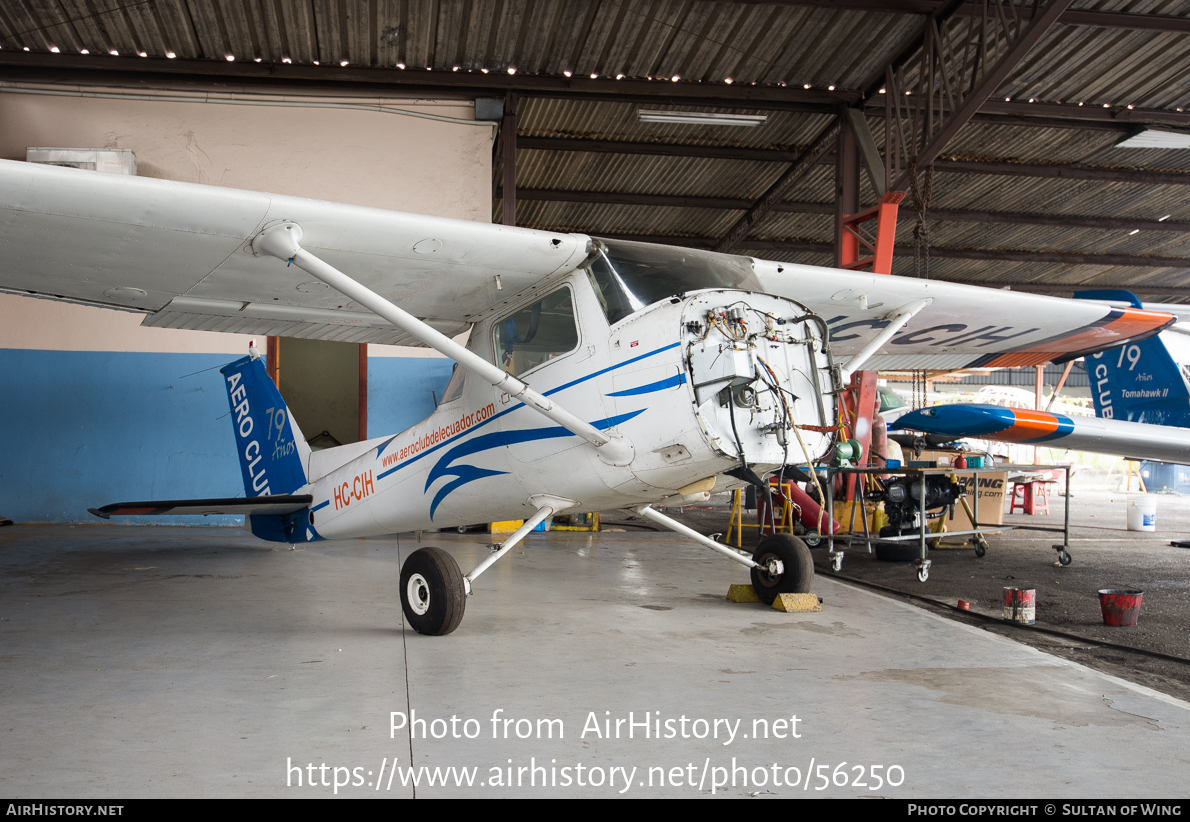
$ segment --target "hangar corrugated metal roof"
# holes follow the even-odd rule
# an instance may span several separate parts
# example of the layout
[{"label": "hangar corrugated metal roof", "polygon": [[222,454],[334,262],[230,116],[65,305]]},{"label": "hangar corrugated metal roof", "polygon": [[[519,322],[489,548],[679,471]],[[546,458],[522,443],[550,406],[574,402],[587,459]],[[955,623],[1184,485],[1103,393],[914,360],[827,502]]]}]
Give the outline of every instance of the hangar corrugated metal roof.
[{"label": "hangar corrugated metal roof", "polygon": [[[826,100],[851,101],[907,41],[939,0],[786,0],[774,3],[676,0],[370,0],[366,3],[337,0],[151,0],[129,4],[117,0],[17,0],[0,5],[0,63],[12,71],[24,57],[44,68],[55,50],[65,65],[101,66],[165,87],[182,83],[160,67],[168,60],[187,61],[193,75],[253,77],[257,87],[285,77],[289,67],[317,67],[332,82],[341,66],[376,69],[350,75],[376,89],[416,75],[424,96],[503,95],[495,77],[651,78],[628,95],[525,91],[516,103],[518,139],[602,141],[601,150],[573,150],[577,144],[522,148],[517,156],[518,224],[536,227],[687,240],[711,246],[745,213],[739,201],[755,201],[786,171],[790,155],[810,145],[835,117]],[[1190,174],[1190,150],[1127,150],[1112,147],[1135,117],[1175,119],[1163,127],[1190,131],[1190,86],[1190,0],[1076,0],[998,87],[989,106],[950,141],[941,159],[1126,170],[1164,170]],[[1190,260],[1190,232],[948,219],[930,221],[931,277],[1038,286],[1082,283],[1137,284],[1190,291],[1190,265],[1143,265],[1147,256]],[[1099,180],[944,171],[940,162],[929,206],[953,212],[1190,221],[1190,188],[1142,180]],[[746,242],[800,242],[795,248],[754,248],[758,257],[826,263],[835,231],[832,214],[781,211],[761,219]],[[638,111],[647,108],[766,114],[766,124],[753,128],[641,122]],[[787,200],[828,210],[835,199],[834,160],[828,156],[786,195]],[[748,89],[795,89],[806,86],[820,97],[819,107],[743,100]],[[686,92],[694,85],[729,95],[713,106],[674,99],[675,75]],[[956,16],[947,28],[957,48],[975,33],[976,16]],[[911,249],[914,210],[910,199],[903,205],[897,245]],[[749,153],[748,158],[683,156],[683,146]],[[473,76],[477,85],[425,85],[428,70],[436,75]],[[865,111],[877,144],[884,142],[884,113],[878,105]],[[1015,258],[1000,251],[1072,254],[1069,262]],[[940,256],[942,250],[987,252],[987,260]],[[894,271],[912,274],[915,261],[901,253]],[[705,198],[698,202],[641,202],[647,197]],[[1100,255],[1129,264],[1086,263],[1086,255]],[[255,75],[235,67],[259,62],[269,70]],[[904,73],[913,91],[916,62],[910,59]],[[636,151],[641,145],[665,148],[669,156]],[[1027,13],[1033,4],[1021,0],[1008,11]],[[494,191],[493,216],[499,219],[502,203]],[[863,174],[865,203],[874,198]],[[1045,116],[1029,114],[1032,99]],[[1075,12],[1116,17],[1078,18]]]}]

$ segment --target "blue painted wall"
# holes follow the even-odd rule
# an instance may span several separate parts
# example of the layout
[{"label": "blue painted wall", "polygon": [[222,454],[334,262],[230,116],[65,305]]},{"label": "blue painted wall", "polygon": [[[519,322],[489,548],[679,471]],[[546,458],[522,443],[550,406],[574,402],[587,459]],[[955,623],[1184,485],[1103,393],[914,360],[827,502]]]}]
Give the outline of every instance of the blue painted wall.
[{"label": "blue painted wall", "polygon": [[[226,497],[243,495],[225,391],[217,368],[236,358],[225,354],[83,352],[0,349],[0,444],[0,514],[18,522],[99,522],[86,509],[118,501]],[[432,412],[434,391],[440,398],[453,364],[441,358],[369,358],[369,433],[372,437],[399,432]],[[240,517],[122,518],[121,522],[216,525],[240,523]]]},{"label": "blue painted wall", "polygon": [[434,397],[441,398],[450,377],[453,361],[443,358],[417,358],[371,357],[368,363],[368,436],[372,438],[400,432],[430,415],[435,408]]}]

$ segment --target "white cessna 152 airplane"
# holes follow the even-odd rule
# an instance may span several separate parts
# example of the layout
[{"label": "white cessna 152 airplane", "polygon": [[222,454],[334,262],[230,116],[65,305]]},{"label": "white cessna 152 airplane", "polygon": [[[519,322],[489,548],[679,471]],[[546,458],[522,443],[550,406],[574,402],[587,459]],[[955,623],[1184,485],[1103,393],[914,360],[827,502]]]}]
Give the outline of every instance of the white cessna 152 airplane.
[{"label": "white cessna 152 airplane", "polygon": [[[251,355],[223,368],[247,497],[234,499],[120,503],[95,510],[100,515],[167,513],[243,513],[256,537],[293,544],[518,518],[526,523],[466,576],[446,551],[423,547],[404,561],[399,594],[410,625],[423,634],[445,634],[457,628],[476,579],[544,519],[558,512],[633,507],[643,516],[748,567],[761,600],[808,590],[813,567],[805,544],[787,534],[766,538],[751,556],[714,542],[650,508],[650,504],[704,498],[711,488],[738,488],[786,465],[809,465],[829,455],[837,423],[837,396],[857,369],[1025,365],[1070,358],[1155,334],[1175,318],[1157,311],[759,260],[747,257],[454,220],[225,188],[0,161],[0,288],[8,292],[144,311],[143,325],[433,347],[458,364],[441,403],[429,418],[397,434],[312,453],[259,360]],[[470,329],[466,347],[451,339]]]}]

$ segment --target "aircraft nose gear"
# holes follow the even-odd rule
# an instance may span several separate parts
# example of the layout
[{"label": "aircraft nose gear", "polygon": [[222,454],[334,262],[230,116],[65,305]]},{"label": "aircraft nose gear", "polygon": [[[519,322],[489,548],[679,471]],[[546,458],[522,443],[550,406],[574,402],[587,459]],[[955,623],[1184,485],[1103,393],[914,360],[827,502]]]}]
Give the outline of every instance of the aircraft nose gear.
[{"label": "aircraft nose gear", "polygon": [[751,577],[753,587],[761,601],[770,604],[782,593],[806,593],[810,591],[813,572],[813,561],[808,547],[799,539],[787,534],[775,534],[762,539],[753,555],[753,560],[759,567],[752,568]]},{"label": "aircraft nose gear", "polygon": [[455,630],[462,620],[466,602],[463,576],[454,558],[444,550],[434,547],[426,547],[414,552],[405,562],[401,570],[400,589],[402,609],[410,625],[419,633],[429,635],[445,635]]}]

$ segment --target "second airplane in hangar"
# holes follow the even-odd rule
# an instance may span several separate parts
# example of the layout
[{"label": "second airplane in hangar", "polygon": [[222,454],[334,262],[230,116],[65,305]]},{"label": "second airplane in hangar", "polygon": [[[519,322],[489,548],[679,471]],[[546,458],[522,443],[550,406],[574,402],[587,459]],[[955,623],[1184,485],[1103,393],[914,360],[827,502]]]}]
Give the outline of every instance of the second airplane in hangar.
[{"label": "second airplane in hangar", "polygon": [[[951,404],[922,409],[901,416],[890,428],[945,436],[1040,445],[1179,464],[1190,464],[1190,384],[1186,378],[1190,367],[1190,335],[1178,324],[1160,334],[1087,356],[1084,362],[1097,417],[1078,417],[1041,411],[980,404]],[[1140,301],[1128,291],[1081,292],[1076,297],[1115,301],[1121,305],[1141,307]],[[1159,307],[1181,317],[1190,317],[1190,307],[1173,305]]]}]

